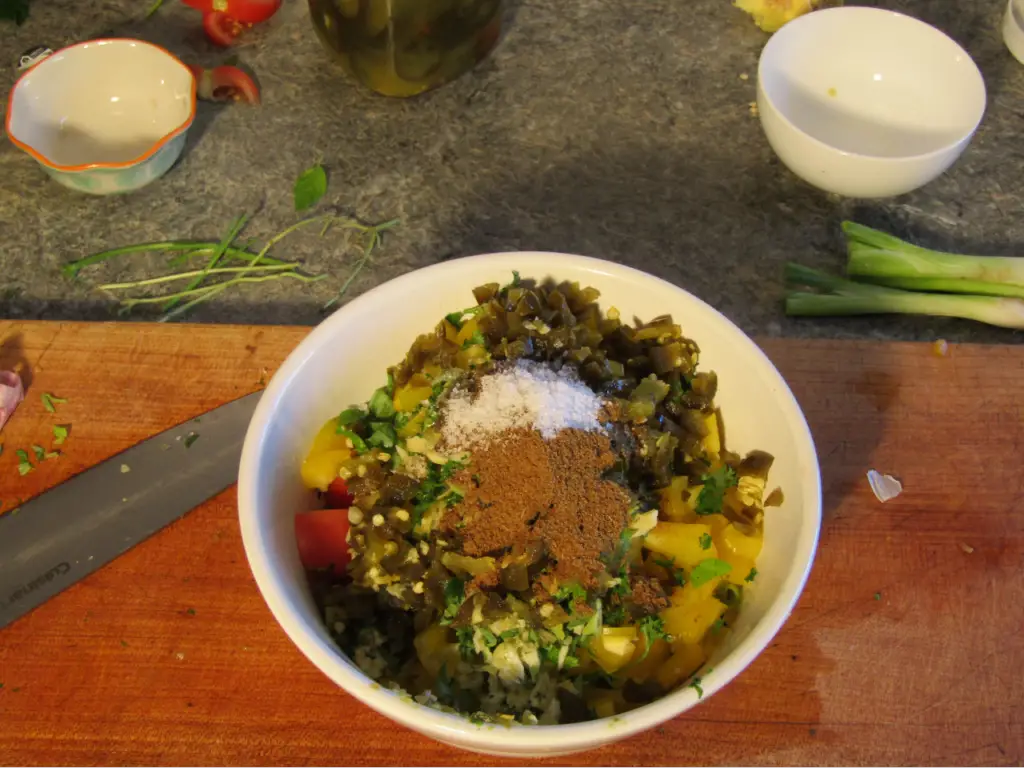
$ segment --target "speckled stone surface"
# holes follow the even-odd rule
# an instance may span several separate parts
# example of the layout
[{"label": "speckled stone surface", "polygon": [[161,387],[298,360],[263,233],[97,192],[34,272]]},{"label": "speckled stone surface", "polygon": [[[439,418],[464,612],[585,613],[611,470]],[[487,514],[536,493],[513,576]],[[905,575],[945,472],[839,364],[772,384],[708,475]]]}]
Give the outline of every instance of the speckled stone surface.
[{"label": "speckled stone surface", "polygon": [[[189,238],[218,239],[237,214],[257,211],[248,234],[264,238],[295,222],[290,190],[296,175],[321,155],[332,179],[325,202],[373,221],[401,217],[402,225],[348,292],[349,299],[395,276],[442,260],[497,250],[536,249],[580,253],[631,264],[683,286],[721,310],[749,333],[792,336],[857,336],[1014,342],[1018,334],[958,321],[901,318],[790,320],[782,316],[782,266],[789,259],[837,271],[844,261],[837,224],[850,216],[936,248],[1003,254],[1024,250],[1024,70],[1003,47],[999,31],[1003,6],[1001,0],[905,0],[885,4],[939,26],[968,49],[986,77],[988,112],[970,148],[948,174],[914,194],[880,203],[833,199],[799,181],[776,160],[750,110],[758,55],[767,37],[726,0],[508,0],[506,33],[493,55],[472,73],[430,94],[406,102],[374,96],[350,82],[316,41],[304,1],[286,0],[284,8],[237,53],[260,77],[264,104],[257,108],[201,104],[183,159],[165,178],[128,197],[98,198],[67,191],[45,177],[34,161],[5,140],[0,149],[0,316],[57,319],[110,319],[112,304],[94,285],[154,275],[164,265],[146,257],[132,257],[84,272],[76,283],[61,276],[59,265],[94,251],[145,241]],[[134,36],[162,44],[187,61],[210,66],[231,55],[204,42],[197,14],[175,0],[143,20],[148,0],[36,0],[29,21],[20,27],[0,21],[0,90],[6,101],[18,55],[39,42],[53,47],[104,35]],[[315,323],[357,256],[340,238],[305,233],[284,242],[278,252],[332,278],[313,286],[282,282],[249,287],[199,307],[190,319],[209,322]]]}]

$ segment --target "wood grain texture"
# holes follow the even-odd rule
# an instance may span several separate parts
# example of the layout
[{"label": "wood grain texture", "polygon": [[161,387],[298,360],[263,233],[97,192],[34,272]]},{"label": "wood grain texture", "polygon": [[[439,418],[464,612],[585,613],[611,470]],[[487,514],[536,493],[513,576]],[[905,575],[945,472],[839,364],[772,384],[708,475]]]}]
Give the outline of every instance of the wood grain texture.
[{"label": "wood grain texture", "polygon": [[[956,346],[939,358],[926,345],[774,340],[762,345],[789,381],[811,424],[823,463],[825,514],[819,554],[805,594],[775,642],[729,687],[665,727],[594,752],[562,759],[572,764],[1022,764],[1024,753],[1024,479],[1020,460],[1024,429],[1024,348]],[[474,764],[493,760],[445,747],[391,724],[335,687],[301,656],[275,623],[250,577],[238,534],[234,490],[227,491],[0,633],[0,764]],[[95,325],[0,322],[0,367],[20,366],[30,386],[28,397],[0,437],[0,498],[5,509],[158,431],[254,390],[305,334],[304,328]],[[47,440],[52,422],[73,424],[65,455],[20,478],[13,450]],[[884,506],[871,495],[863,474],[872,467],[899,475],[907,490]],[[44,411],[38,395],[45,390],[70,399],[55,416]]]}]

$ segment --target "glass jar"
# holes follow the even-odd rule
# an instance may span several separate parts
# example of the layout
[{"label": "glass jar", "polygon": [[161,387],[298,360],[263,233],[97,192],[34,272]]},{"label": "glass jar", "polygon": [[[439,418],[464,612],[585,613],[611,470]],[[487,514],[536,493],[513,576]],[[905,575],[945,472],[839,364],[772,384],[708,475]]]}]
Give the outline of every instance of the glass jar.
[{"label": "glass jar", "polygon": [[415,95],[449,82],[473,67],[489,53],[499,39],[502,11],[502,0],[308,0],[312,21],[322,43],[351,75],[374,91],[389,96],[406,97]]}]

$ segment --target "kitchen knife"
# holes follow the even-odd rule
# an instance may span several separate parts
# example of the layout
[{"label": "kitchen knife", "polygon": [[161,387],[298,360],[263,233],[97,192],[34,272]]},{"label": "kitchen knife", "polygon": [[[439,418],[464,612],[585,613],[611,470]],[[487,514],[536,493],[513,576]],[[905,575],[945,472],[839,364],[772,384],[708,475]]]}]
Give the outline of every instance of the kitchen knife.
[{"label": "kitchen knife", "polygon": [[236,482],[244,435],[261,393],[257,392],[231,402],[145,440],[22,504],[16,513],[0,516],[0,629],[25,614]]}]

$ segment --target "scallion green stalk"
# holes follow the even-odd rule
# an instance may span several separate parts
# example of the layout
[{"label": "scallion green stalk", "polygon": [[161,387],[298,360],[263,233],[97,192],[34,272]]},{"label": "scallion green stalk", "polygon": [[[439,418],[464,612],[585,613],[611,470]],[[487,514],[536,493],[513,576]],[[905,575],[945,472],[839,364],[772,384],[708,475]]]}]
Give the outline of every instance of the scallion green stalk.
[{"label": "scallion green stalk", "polygon": [[[878,278],[896,278],[972,280],[990,284],[1005,284],[1024,288],[1024,258],[980,256],[942,252],[915,246],[886,233],[846,220],[841,226],[847,238],[848,259],[847,273],[852,276]],[[996,295],[1020,295],[1014,293]]]},{"label": "scallion green stalk", "polygon": [[917,293],[884,286],[860,283],[831,276],[797,264],[787,264],[786,279],[791,284],[811,287],[823,292],[791,291],[786,295],[786,314],[793,316],[824,316],[886,314],[905,314],[953,317],[973,320],[991,325],[1015,329],[1024,329],[1024,299],[987,296]]}]

